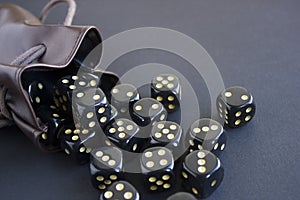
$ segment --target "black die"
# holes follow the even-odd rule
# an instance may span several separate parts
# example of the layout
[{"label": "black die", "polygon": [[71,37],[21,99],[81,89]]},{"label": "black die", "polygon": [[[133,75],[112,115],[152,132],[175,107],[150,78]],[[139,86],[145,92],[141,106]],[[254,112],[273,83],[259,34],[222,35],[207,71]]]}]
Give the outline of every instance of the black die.
[{"label": "black die", "polygon": [[130,184],[129,182],[123,181],[119,181],[114,183],[110,186],[109,186],[105,192],[101,194],[100,199],[101,200],[113,200],[111,199],[120,200],[139,200],[140,198],[140,196],[138,192],[135,187]]},{"label": "black die", "polygon": [[100,190],[104,190],[110,185],[123,177],[123,156],[122,151],[115,147],[102,147],[92,151],[91,156],[90,170],[92,181],[93,186],[98,189]]},{"label": "black die", "polygon": [[183,166],[182,172],[183,184],[187,191],[193,193],[196,197],[203,198],[207,197],[213,193],[218,187],[221,183],[223,179],[224,175],[224,171],[220,161],[215,155],[208,151],[204,150],[198,150],[189,154],[185,159]]},{"label": "black die", "polygon": [[156,100],[151,98],[143,98],[135,103],[132,110],[133,110],[131,114],[132,115],[132,119],[140,126],[151,126],[151,127],[156,123],[160,121],[163,121],[167,119],[167,112],[162,104]]},{"label": "black die", "polygon": [[251,121],[255,114],[256,107],[254,101],[253,97],[245,88],[236,86],[228,88],[219,95],[217,99],[217,106],[219,114],[219,115],[228,127],[235,128],[242,126]]},{"label": "black die", "polygon": [[129,118],[130,116],[129,112],[131,109],[133,104],[140,99],[140,96],[138,92],[137,88],[130,84],[118,84],[120,85],[116,85],[111,91],[111,104],[118,110],[120,119],[122,117],[124,117]]},{"label": "black die", "polygon": [[95,132],[87,129],[77,129],[73,124],[69,124],[69,125],[64,126],[59,130],[58,135],[60,142],[61,147],[65,152],[66,154],[70,156],[80,164],[84,164],[88,162],[89,160],[92,149],[91,147],[86,147],[85,143],[86,143],[95,136]]},{"label": "black die", "polygon": [[61,127],[70,123],[70,121],[64,116],[60,114],[59,114],[57,110],[46,106],[41,106],[38,110],[37,108],[36,114],[38,119],[44,127],[45,125],[47,131],[41,135],[40,142],[47,146],[52,146],[57,147],[59,146],[58,133]]},{"label": "black die", "polygon": [[151,85],[151,97],[159,101],[164,105],[168,112],[172,112],[176,111],[179,107],[180,106],[181,94],[181,88],[179,80],[175,75],[169,74],[162,74],[152,79]]},{"label": "black die", "polygon": [[35,81],[31,83],[28,88],[28,95],[32,106],[35,110],[35,111],[41,106],[49,106],[53,104],[53,91],[49,89],[45,83],[41,81]]},{"label": "black die", "polygon": [[82,127],[92,129],[99,123],[101,127],[104,127],[107,123],[111,117],[111,107],[108,101],[107,100],[105,95],[100,88],[90,88],[82,90],[75,92],[74,97],[75,102],[74,103],[75,108],[74,109],[78,119],[82,126]]},{"label": "black die", "polygon": [[184,192],[179,192],[177,193],[176,193],[168,198],[167,200],[197,200],[192,194]]},{"label": "black die", "polygon": [[142,155],[141,160],[141,167],[144,179],[145,184],[147,189],[151,191],[163,191],[171,189],[172,186],[175,186],[175,179],[173,171],[174,169],[174,159],[171,151],[168,149],[164,147],[155,147],[147,149],[146,149]]},{"label": "black die", "polygon": [[140,137],[139,132],[140,134],[140,129],[138,125],[134,122],[128,119],[122,118],[117,119],[117,120],[107,127],[106,133],[109,139],[115,144],[119,147],[127,151],[136,152],[141,152],[144,147],[147,143],[149,139]]},{"label": "black die", "polygon": [[226,136],[223,128],[220,123],[214,120],[206,118],[204,118],[196,121],[192,124],[189,130],[188,135],[188,144],[190,152],[194,151],[195,150],[203,150],[201,149],[207,150],[212,152],[216,155],[219,156],[224,149],[225,149],[226,143]]}]

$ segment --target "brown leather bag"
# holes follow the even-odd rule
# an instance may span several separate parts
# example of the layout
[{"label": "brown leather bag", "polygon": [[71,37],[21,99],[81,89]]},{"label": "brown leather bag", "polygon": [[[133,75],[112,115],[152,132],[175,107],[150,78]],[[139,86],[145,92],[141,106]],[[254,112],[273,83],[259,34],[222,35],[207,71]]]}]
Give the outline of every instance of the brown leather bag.
[{"label": "brown leather bag", "polygon": [[[24,78],[32,76],[36,76],[36,72],[43,71],[44,74],[48,71],[56,71],[61,74],[65,69],[72,70],[75,61],[82,60],[96,46],[101,42],[101,37],[98,29],[92,26],[70,26],[75,10],[75,5],[73,0],[52,0],[45,8],[42,12],[42,17],[39,19],[19,6],[10,4],[0,4],[0,42],[1,46],[0,61],[0,128],[14,123],[38,146],[43,150],[48,151],[55,151],[58,147],[49,146],[45,146],[40,143],[41,134],[47,131],[47,126],[41,123],[37,118],[24,87]],[[45,17],[52,6],[61,1],[67,2],[70,6],[67,18],[64,25],[47,25],[43,24]],[[100,58],[101,52],[98,53]]]}]

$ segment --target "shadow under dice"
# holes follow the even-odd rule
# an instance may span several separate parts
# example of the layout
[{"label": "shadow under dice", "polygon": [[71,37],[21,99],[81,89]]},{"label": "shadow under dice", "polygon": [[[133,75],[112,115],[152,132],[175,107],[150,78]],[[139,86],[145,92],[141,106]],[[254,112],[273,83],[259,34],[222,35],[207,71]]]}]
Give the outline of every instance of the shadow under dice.
[{"label": "shadow under dice", "polygon": [[92,128],[93,128],[99,123],[101,127],[104,127],[107,123],[111,117],[111,107],[107,100],[105,95],[100,88],[87,88],[89,89],[85,89],[78,91],[75,92],[74,97],[75,102],[74,103],[74,109],[77,116],[77,120],[81,123],[82,127],[91,129]]},{"label": "shadow under dice", "polygon": [[115,147],[102,147],[92,151],[91,156],[90,171],[91,175],[92,183],[94,187],[100,190],[105,190],[108,186],[117,181],[123,177],[123,156],[122,151]]},{"label": "shadow under dice", "polygon": [[216,155],[219,156],[225,148],[226,144],[226,136],[223,128],[220,123],[214,120],[206,118],[204,118],[196,121],[192,124],[189,130],[188,135],[188,140],[187,140],[190,152],[194,151],[195,150],[202,150],[202,149],[210,151]]},{"label": "shadow under dice", "polygon": [[157,122],[166,120],[167,116],[167,112],[162,104],[156,100],[155,100],[151,98],[143,98],[135,103],[133,106],[133,110],[131,114],[132,115],[132,119],[140,126],[148,126],[152,127]]},{"label": "shadow under dice", "polygon": [[145,150],[141,157],[141,167],[146,188],[150,191],[161,191],[168,190],[173,186],[175,185],[175,179],[173,171],[174,169],[174,159],[172,153],[169,149],[162,147],[154,147]]},{"label": "shadow under dice", "polygon": [[151,84],[151,97],[157,100],[163,104],[167,110],[168,112],[172,112],[176,111],[179,107],[180,106],[181,94],[181,88],[179,80],[175,75],[167,74],[162,74],[152,79]]},{"label": "shadow under dice", "polygon": [[192,194],[184,192],[179,192],[177,193],[176,193],[168,198],[167,200],[197,200]]},{"label": "shadow under dice", "polygon": [[126,118],[130,118],[130,114],[129,112],[131,109],[133,104],[140,99],[140,96],[138,92],[137,88],[130,84],[118,84],[120,85],[116,85],[111,91],[111,104],[118,110],[120,119],[121,118],[123,117]]},{"label": "shadow under dice", "polygon": [[110,200],[114,199],[119,200],[138,200],[140,199],[140,195],[139,193],[134,186],[132,186],[129,182],[123,181],[119,181],[112,184],[112,185],[108,187],[106,191],[100,195],[100,200]]},{"label": "shadow under dice", "polygon": [[219,95],[217,99],[217,106],[219,114],[219,115],[226,125],[231,128],[235,128],[240,127],[251,121],[255,114],[256,107],[254,101],[253,97],[245,88],[237,86],[233,87],[228,88]]},{"label": "shadow under dice", "polygon": [[183,185],[188,192],[192,192],[196,197],[203,198],[207,197],[213,193],[218,187],[221,183],[223,179],[224,175],[224,171],[220,161],[215,155],[208,151],[204,150],[198,150],[189,154],[185,159],[182,170]]}]

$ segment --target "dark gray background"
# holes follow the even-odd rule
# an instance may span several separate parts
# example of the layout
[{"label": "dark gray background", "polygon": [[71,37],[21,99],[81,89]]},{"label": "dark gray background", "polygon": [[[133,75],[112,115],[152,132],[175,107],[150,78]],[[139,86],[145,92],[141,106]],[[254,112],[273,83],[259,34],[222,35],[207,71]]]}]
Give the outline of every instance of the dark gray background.
[{"label": "dark gray background", "polygon": [[[296,0],[208,0],[118,0],[101,1],[97,0],[78,0],[78,8],[74,24],[89,24],[98,26],[103,34],[104,39],[127,29],[145,26],[156,26],[174,29],[189,35],[203,45],[213,58],[222,74],[226,86],[239,85],[245,86],[254,94],[258,109],[257,114],[252,123],[240,129],[229,131],[228,136],[228,143],[227,150],[221,158],[226,172],[224,182],[220,187],[209,199],[243,200],[264,199],[300,199],[299,150],[300,139],[299,132],[300,109],[299,105],[300,77],[299,65],[300,61],[300,1]],[[98,192],[92,188],[89,179],[87,166],[78,166],[71,160],[67,159],[63,153],[53,154],[46,154],[41,152],[31,144],[17,128],[8,128],[0,130],[0,199],[5,200],[27,199],[60,200],[98,199]],[[115,64],[118,69],[121,65],[130,66],[153,61],[174,65],[180,65],[182,61],[167,59],[159,53],[151,51],[150,56],[145,53],[141,53],[128,59],[125,58]],[[47,0],[11,0],[10,2],[21,5],[35,14],[38,14]],[[49,22],[62,21],[65,6],[60,6],[56,11],[61,14],[51,14]]]}]

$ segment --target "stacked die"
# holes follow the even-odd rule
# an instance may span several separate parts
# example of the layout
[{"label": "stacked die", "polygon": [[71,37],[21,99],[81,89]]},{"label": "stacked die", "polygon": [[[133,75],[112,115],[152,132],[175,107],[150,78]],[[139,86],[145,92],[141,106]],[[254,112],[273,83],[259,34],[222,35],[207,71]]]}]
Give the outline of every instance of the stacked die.
[{"label": "stacked die", "polygon": [[[80,164],[90,162],[90,173],[93,186],[101,192],[100,199],[132,199],[137,200],[145,197],[142,195],[156,195],[164,199],[191,199],[208,197],[218,188],[224,178],[224,169],[219,158],[226,146],[226,134],[222,124],[229,128],[237,128],[251,121],[255,113],[256,107],[252,95],[244,88],[238,86],[229,88],[221,92],[216,101],[220,122],[207,118],[202,118],[190,123],[190,127],[186,131],[178,124],[170,119],[168,115],[174,115],[180,108],[182,91],[179,78],[172,74],[159,74],[151,80],[151,96],[142,97],[138,89],[134,85],[117,83],[118,78],[110,73],[94,73],[90,71],[78,75],[64,74],[57,81],[55,85],[49,86],[46,81],[33,81],[28,87],[28,95],[37,116],[47,128],[47,132],[41,135],[42,144],[62,148],[66,154],[73,158]],[[133,175],[125,170],[133,166],[137,168],[138,174]],[[134,155],[135,159],[129,159],[129,154]],[[177,190],[184,191],[179,194]]]}]

